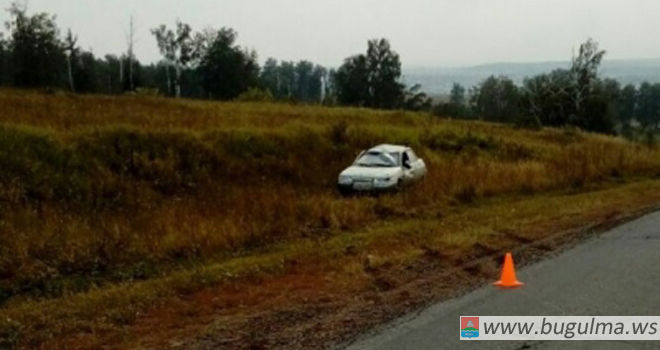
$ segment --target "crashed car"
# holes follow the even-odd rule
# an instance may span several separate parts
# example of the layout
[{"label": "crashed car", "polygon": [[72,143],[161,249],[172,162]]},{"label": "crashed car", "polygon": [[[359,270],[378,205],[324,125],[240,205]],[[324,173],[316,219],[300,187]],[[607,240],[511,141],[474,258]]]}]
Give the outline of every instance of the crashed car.
[{"label": "crashed car", "polygon": [[411,148],[406,146],[386,144],[381,144],[359,154],[353,164],[340,173],[338,179],[338,188],[341,193],[347,193],[363,191],[367,192],[396,191],[407,185],[418,181],[424,177],[427,171],[425,162],[415,154]]}]

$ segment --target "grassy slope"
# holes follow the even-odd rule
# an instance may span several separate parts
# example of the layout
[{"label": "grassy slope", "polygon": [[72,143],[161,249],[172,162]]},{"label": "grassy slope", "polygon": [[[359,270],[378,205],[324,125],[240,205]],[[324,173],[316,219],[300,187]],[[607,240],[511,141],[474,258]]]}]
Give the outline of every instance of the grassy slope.
[{"label": "grassy slope", "polygon": [[[0,320],[0,335],[9,343],[25,346],[94,348],[104,343],[131,348],[141,343],[164,347],[173,338],[188,338],[211,330],[212,339],[233,339],[232,347],[264,344],[275,348],[283,339],[304,346],[343,337],[426,300],[435,300],[454,292],[441,277],[429,280],[429,272],[457,267],[465,285],[496,274],[495,259],[505,249],[522,249],[565,230],[607,220],[655,205],[659,199],[660,152],[607,137],[562,130],[525,131],[488,123],[447,121],[410,113],[270,104],[211,103],[136,97],[56,96],[7,90],[0,92],[0,202],[3,212],[0,222]],[[403,194],[378,197],[341,198],[333,191],[336,175],[362,147],[385,141],[412,145],[428,162],[430,173],[424,183]],[[374,299],[390,297],[398,307],[386,308],[376,317],[364,317]],[[320,327],[323,335],[299,337],[305,327]],[[274,332],[256,337],[259,327],[272,327]],[[421,280],[434,288],[409,288]],[[546,243],[542,251],[554,249],[554,244]],[[470,264],[485,256],[486,263]]]}]

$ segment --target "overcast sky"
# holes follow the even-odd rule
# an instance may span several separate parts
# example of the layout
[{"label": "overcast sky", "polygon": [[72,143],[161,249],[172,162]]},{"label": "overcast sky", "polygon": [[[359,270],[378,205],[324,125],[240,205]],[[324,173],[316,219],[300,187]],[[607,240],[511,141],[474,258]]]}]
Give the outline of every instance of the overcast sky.
[{"label": "overcast sky", "polygon": [[[159,54],[150,29],[160,24],[172,24],[178,18],[192,25],[194,29],[228,26],[238,31],[240,45],[256,49],[261,61],[268,57],[290,60],[306,59],[328,66],[338,66],[346,56],[365,51],[367,39],[381,37],[390,39],[392,46],[400,55],[405,67],[470,65],[483,63],[569,60],[572,50],[588,37],[593,37],[607,50],[609,59],[636,58],[660,58],[660,0],[367,0],[29,0],[29,12],[44,11],[57,15],[57,22],[63,32],[69,27],[78,35],[81,46],[99,55],[124,52],[129,16],[134,14],[138,28],[136,54],[142,62],[158,60]],[[0,0],[3,8],[8,8],[11,0]],[[0,18],[4,23],[8,14],[3,10]]]}]

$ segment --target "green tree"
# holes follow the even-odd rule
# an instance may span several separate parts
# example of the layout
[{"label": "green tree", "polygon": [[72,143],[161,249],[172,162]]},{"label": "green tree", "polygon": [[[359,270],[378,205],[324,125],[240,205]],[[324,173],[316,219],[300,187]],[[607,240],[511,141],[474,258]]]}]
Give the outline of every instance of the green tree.
[{"label": "green tree", "polygon": [[581,45],[578,56],[573,59],[570,69],[557,69],[548,74],[542,74],[523,81],[521,106],[525,114],[538,118],[543,125],[560,126],[570,124],[587,130],[610,133],[614,127],[614,118],[618,118],[620,87],[618,83],[612,80],[601,80],[598,75],[598,68],[606,52],[598,49],[597,43],[590,39]]},{"label": "green tree", "polygon": [[631,84],[628,84],[622,89],[620,94],[619,115],[619,121],[624,125],[629,125],[635,116],[635,112],[637,107],[637,90],[635,86]]},{"label": "green tree", "polygon": [[595,93],[603,98],[607,109],[605,115],[606,123],[611,125],[615,123],[621,124],[622,116],[621,118],[622,103],[623,105],[621,84],[616,79],[606,78],[601,81],[597,86]]},{"label": "green tree", "polygon": [[120,60],[121,59],[114,55],[105,55],[103,63],[100,69],[101,81],[101,91],[112,94],[121,92],[123,88],[121,78],[122,80],[122,65]]},{"label": "green tree", "polygon": [[337,105],[338,101],[336,93],[337,93],[337,88],[335,84],[336,70],[332,68],[327,71],[326,76],[324,80],[325,83],[323,89],[323,93],[322,104],[327,105]]},{"label": "green tree", "polygon": [[101,86],[101,80],[99,72],[100,65],[102,65],[103,61],[98,62],[91,52],[83,51],[76,54],[72,63],[72,80],[74,81],[74,85],[77,92],[90,93],[100,92]]},{"label": "green tree", "polygon": [[39,13],[29,16],[26,7],[13,2],[9,9],[10,19],[6,24],[12,38],[9,43],[10,63],[12,67],[13,81],[14,85],[22,87],[60,86],[62,81],[64,54],[59,36],[59,30],[56,25],[54,16],[44,13]]},{"label": "green tree", "polygon": [[562,126],[568,124],[570,116],[575,114],[574,105],[571,100],[572,77],[569,71],[565,69],[557,69],[549,73],[539,75],[524,80],[522,90],[522,100],[521,105],[525,114],[538,118],[543,125],[552,126]]},{"label": "green tree", "polygon": [[652,84],[645,82],[639,86],[638,100],[637,119],[646,129],[651,127],[656,128],[660,120],[660,84]]},{"label": "green tree", "polygon": [[502,122],[513,122],[520,116],[520,95],[517,87],[512,80],[504,76],[497,77],[491,76],[480,84],[475,91],[474,102],[478,114],[486,120]]},{"label": "green tree", "polygon": [[405,91],[405,86],[399,82],[401,75],[401,62],[398,54],[391,49],[389,42],[385,39],[369,41],[366,55],[362,54],[347,58],[333,76],[333,85],[336,90],[336,96],[339,103],[344,104],[387,109],[398,108],[404,105]]},{"label": "green tree", "polygon": [[599,83],[598,72],[598,68],[606,52],[598,49],[598,43],[594,41],[590,38],[584,43],[580,45],[579,53],[577,57],[573,58],[570,71],[572,76],[572,92],[571,97],[574,104],[576,113],[583,117],[587,114],[583,103],[592,96]]},{"label": "green tree", "polygon": [[3,33],[0,33],[0,86],[10,85],[12,72],[11,72],[9,63],[10,55],[9,49],[9,45],[6,39],[4,38]]},{"label": "green tree", "polygon": [[594,86],[592,91],[585,98],[583,102],[581,114],[579,115],[577,120],[571,121],[571,124],[578,126],[586,130],[602,133],[614,133],[614,116],[617,96],[611,97],[607,86],[603,83]]},{"label": "green tree", "polygon": [[407,110],[419,111],[426,110],[430,110],[432,104],[432,100],[427,95],[427,94],[421,91],[421,84],[416,84],[411,87],[405,91],[405,96],[403,108]]},{"label": "green tree", "polygon": [[294,62],[286,61],[282,61],[280,67],[279,71],[280,83],[280,90],[278,96],[280,98],[295,99],[296,82],[296,77],[295,66]]},{"label": "green tree", "polygon": [[466,89],[458,83],[453,83],[449,98],[449,101],[445,103],[441,102],[435,107],[433,111],[436,115],[440,116],[463,117],[467,116],[466,95]]},{"label": "green tree", "polygon": [[314,66],[311,62],[303,60],[297,63],[295,67],[295,72],[296,82],[294,92],[295,98],[296,100],[308,102],[312,101],[314,97],[311,91],[311,87],[312,83]]},{"label": "green tree", "polygon": [[613,128],[613,122],[611,118],[609,106],[611,102],[606,95],[607,93],[602,81],[598,78],[598,69],[606,52],[598,49],[598,43],[589,38],[585,43],[581,44],[578,56],[573,59],[570,71],[572,76],[571,99],[574,106],[575,114],[571,115],[569,119],[569,123],[583,128],[589,130],[600,132],[611,132]]},{"label": "green tree", "polygon": [[398,54],[391,49],[389,42],[384,38],[379,40],[370,40],[368,44],[367,57],[367,67],[369,74],[370,96],[371,100],[369,105],[376,108],[390,109],[399,107],[404,96],[404,85],[399,82],[401,75],[401,62]]},{"label": "green tree", "polygon": [[655,83],[653,86],[652,91],[653,99],[655,103],[654,102],[654,107],[655,107],[651,123],[655,129],[657,129],[659,124],[660,124],[660,83]]},{"label": "green tree", "polygon": [[251,87],[257,87],[258,81],[259,67],[257,63],[256,53],[244,51],[234,43],[238,34],[231,28],[222,28],[215,33],[205,51],[200,53],[200,60],[197,70],[206,97],[214,99],[234,99]]},{"label": "green tree", "polygon": [[321,102],[323,92],[323,88],[327,75],[327,70],[323,67],[304,60],[297,63],[283,61],[280,65],[275,59],[269,57],[261,71],[259,78],[261,86],[271,92],[275,98],[309,102]]},{"label": "green tree", "polygon": [[324,91],[324,85],[327,80],[328,72],[326,68],[320,65],[316,65],[312,73],[312,78],[309,87],[309,91],[310,101],[315,102],[322,102]]},{"label": "green tree", "polygon": [[272,96],[279,97],[280,91],[280,85],[279,68],[278,61],[273,58],[268,58],[265,63],[261,71],[259,79],[261,83],[262,87],[271,92]]},{"label": "green tree", "polygon": [[342,65],[336,71],[332,78],[336,97],[338,103],[343,105],[364,106],[370,106],[371,96],[371,88],[369,80],[369,72],[365,55],[356,55],[346,59]]},{"label": "green tree", "polygon": [[466,94],[465,88],[458,83],[454,82],[456,83],[453,83],[452,88],[450,94],[449,102],[457,106],[461,106],[465,105],[465,92]]}]

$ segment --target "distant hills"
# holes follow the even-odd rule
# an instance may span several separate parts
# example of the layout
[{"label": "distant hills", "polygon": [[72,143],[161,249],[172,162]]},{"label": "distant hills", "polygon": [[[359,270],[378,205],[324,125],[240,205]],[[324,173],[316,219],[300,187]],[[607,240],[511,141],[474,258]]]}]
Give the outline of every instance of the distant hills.
[{"label": "distant hills", "polygon": [[[444,67],[418,67],[404,68],[404,81],[408,84],[418,83],[422,85],[422,89],[428,93],[435,95],[443,95],[449,93],[454,82],[458,83],[467,88],[474,86],[491,75],[505,75],[514,80],[517,84],[521,84],[524,78],[551,71],[557,68],[566,68],[570,66],[570,61],[552,61],[548,62],[518,63],[496,63],[465,67],[448,68]],[[644,81],[655,82],[660,82],[660,59],[639,59],[635,60],[604,60],[599,71],[602,76],[617,79],[623,84],[638,84]]]}]

